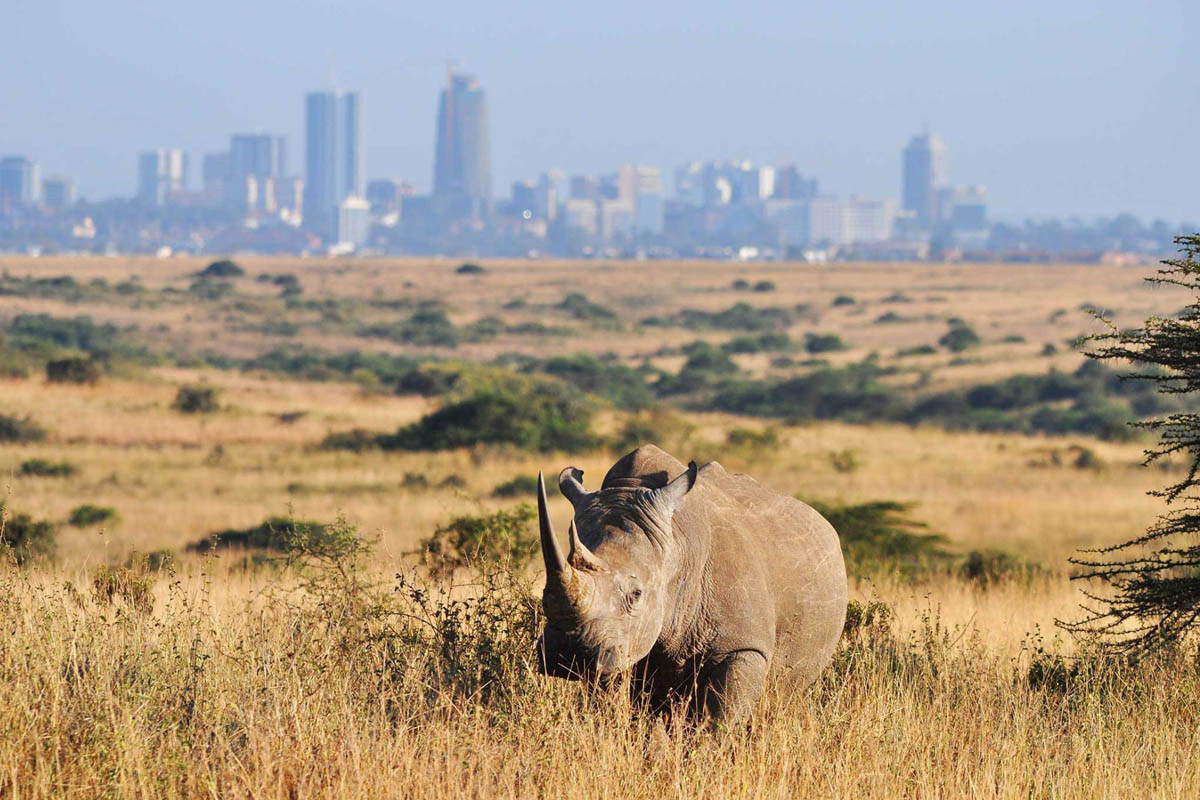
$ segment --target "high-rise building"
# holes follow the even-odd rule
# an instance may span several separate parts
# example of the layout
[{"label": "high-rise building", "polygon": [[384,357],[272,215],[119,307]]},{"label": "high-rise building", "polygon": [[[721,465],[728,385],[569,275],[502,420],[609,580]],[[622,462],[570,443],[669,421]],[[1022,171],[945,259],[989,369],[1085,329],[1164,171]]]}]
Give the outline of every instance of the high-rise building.
[{"label": "high-rise building", "polygon": [[226,185],[226,201],[229,206],[243,213],[257,211],[274,212],[275,181],[286,175],[286,137],[264,134],[236,134],[231,138]]},{"label": "high-rise building", "polygon": [[938,190],[947,184],[947,151],[942,141],[928,131],[912,138],[902,153],[902,196],[903,208],[914,215],[918,227],[924,230],[931,230],[938,221]]},{"label": "high-rise building", "polygon": [[776,168],[774,186],[773,197],[778,199],[801,200],[809,200],[818,196],[818,183],[816,179],[806,178],[794,164],[785,164]]},{"label": "high-rise building", "polygon": [[75,184],[70,178],[55,176],[45,178],[42,185],[42,201],[49,208],[57,210],[68,208],[76,204],[77,196]]},{"label": "high-rise building", "polygon": [[207,202],[215,205],[225,202],[230,170],[230,152],[222,152],[205,154],[202,159],[202,189]]},{"label": "high-rise building", "polygon": [[322,91],[309,93],[306,98],[306,170],[304,186],[304,226],[330,241],[335,237],[340,206],[347,197],[361,198],[364,191],[365,176],[363,159],[362,102],[357,92]]},{"label": "high-rise building", "polygon": [[438,213],[444,219],[486,219],[491,215],[492,185],[489,130],[486,95],[475,78],[450,72],[446,89],[441,92],[438,111],[433,188],[433,200]]},{"label": "high-rise building", "polygon": [[8,156],[0,159],[0,212],[9,211],[19,207],[28,207],[36,205],[41,199],[41,182],[39,176],[39,167],[37,163],[23,156]]},{"label": "high-rise building", "polygon": [[404,198],[415,196],[415,188],[400,178],[383,178],[370,180],[367,184],[365,198],[369,205],[372,214],[380,216],[401,212]]},{"label": "high-rise building", "polygon": [[623,165],[619,172],[620,199],[627,200],[633,209],[632,224],[635,233],[642,234],[660,235],[663,233],[665,216],[665,195],[661,169],[657,167],[638,165]]},{"label": "high-rise building", "polygon": [[139,157],[138,184],[137,198],[144,206],[162,206],[168,203],[172,197],[186,190],[186,181],[188,161],[186,154],[179,148],[160,148],[156,150],[143,152]]}]

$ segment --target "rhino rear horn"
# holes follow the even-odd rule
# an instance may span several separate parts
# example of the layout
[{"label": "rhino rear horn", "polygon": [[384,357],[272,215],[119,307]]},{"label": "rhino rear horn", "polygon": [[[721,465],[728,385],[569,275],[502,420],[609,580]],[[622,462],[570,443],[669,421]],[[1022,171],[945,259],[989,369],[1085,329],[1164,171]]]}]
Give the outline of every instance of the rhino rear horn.
[{"label": "rhino rear horn", "polygon": [[582,485],[583,471],[571,465],[561,471],[558,478],[560,491],[571,503],[574,508],[578,509],[591,495]]},{"label": "rhino rear horn", "polygon": [[668,517],[672,515],[695,485],[698,478],[698,466],[694,460],[689,463],[686,470],[666,485],[656,491],[656,499],[662,506]]}]

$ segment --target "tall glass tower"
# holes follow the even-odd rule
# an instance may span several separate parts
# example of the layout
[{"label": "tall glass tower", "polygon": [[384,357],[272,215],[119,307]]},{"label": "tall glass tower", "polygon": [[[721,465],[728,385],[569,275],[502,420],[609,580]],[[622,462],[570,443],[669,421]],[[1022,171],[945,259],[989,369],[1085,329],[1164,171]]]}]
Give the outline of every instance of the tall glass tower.
[{"label": "tall glass tower", "polygon": [[365,176],[363,160],[362,102],[358,92],[321,91],[309,93],[306,98],[306,171],[304,187],[303,215],[305,228],[327,239],[334,235],[339,205],[348,197],[362,197],[364,190]]},{"label": "tall glass tower", "polygon": [[937,136],[927,132],[912,138],[902,152],[902,196],[904,209],[914,213],[919,227],[924,230],[931,230],[938,220],[938,190],[947,184],[947,154],[945,146]]},{"label": "tall glass tower", "polygon": [[474,77],[451,72],[448,77],[448,85],[441,93],[439,102],[433,188],[433,199],[436,211],[444,219],[485,219],[491,216],[492,184],[490,157],[490,144],[486,95]]}]

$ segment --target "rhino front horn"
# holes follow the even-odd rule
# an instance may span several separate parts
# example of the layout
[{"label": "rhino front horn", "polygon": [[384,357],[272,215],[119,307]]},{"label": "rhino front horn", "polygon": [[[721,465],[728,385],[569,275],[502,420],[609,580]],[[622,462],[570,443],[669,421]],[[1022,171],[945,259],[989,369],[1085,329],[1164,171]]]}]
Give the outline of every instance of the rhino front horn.
[{"label": "rhino front horn", "polygon": [[571,569],[557,541],[547,507],[547,497],[543,473],[539,473],[538,480],[538,508],[541,545],[548,582],[553,579],[566,584],[566,572]]}]

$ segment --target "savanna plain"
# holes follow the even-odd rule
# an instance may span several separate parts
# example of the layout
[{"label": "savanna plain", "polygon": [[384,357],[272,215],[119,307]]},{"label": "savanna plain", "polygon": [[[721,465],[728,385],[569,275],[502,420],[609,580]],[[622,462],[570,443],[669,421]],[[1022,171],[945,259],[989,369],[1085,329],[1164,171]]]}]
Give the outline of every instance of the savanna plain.
[{"label": "savanna plain", "polygon": [[[1200,794],[1200,673],[1187,647],[1134,662],[1105,656],[1054,624],[1080,617],[1081,588],[1067,559],[1079,551],[1132,539],[1163,509],[1147,492],[1169,482],[1183,464],[1142,465],[1145,436],[1125,423],[1174,409],[1174,402],[1084,356],[1080,337],[1117,327],[1176,312],[1194,298],[1144,281],[1154,267],[1087,265],[774,264],[237,258],[229,262],[180,258],[0,257],[0,463],[6,556],[0,568],[0,797],[691,797],[1194,797]],[[540,567],[532,503],[536,474],[576,464],[594,488],[617,456],[649,441],[686,460],[713,460],[817,506],[840,529],[853,598],[842,645],[820,681],[801,693],[772,686],[749,724],[714,733],[645,712],[621,693],[537,676],[531,647],[540,623]],[[570,505],[555,492],[550,510],[564,531]]]}]

